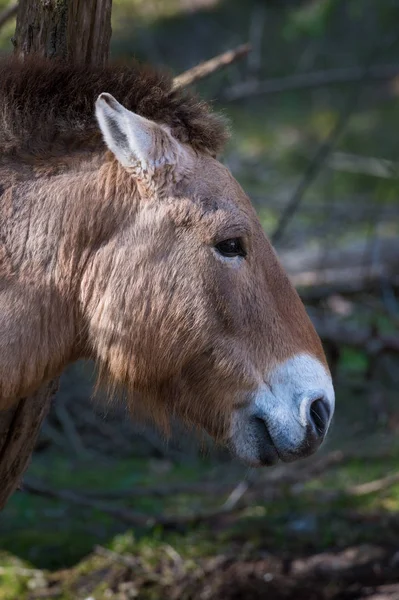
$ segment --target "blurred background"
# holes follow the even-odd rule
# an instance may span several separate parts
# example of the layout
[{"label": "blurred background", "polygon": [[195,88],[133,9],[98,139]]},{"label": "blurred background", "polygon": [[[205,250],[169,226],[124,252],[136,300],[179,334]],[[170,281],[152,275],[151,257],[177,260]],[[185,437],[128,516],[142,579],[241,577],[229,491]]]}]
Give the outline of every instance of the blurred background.
[{"label": "blurred background", "polygon": [[[266,232],[270,235],[323,340],[335,380],[337,411],[329,438],[317,455],[302,462],[257,471],[244,468],[206,438],[196,439],[177,425],[168,443],[153,429],[129,421],[124,408],[93,392],[93,365],[79,362],[63,375],[57,400],[45,424],[22,489],[15,494],[0,518],[0,600],[50,598],[64,600],[187,599],[399,599],[399,236],[398,157],[399,103],[399,0],[114,0],[112,57],[128,61],[133,57],[170,69],[174,75],[247,41],[252,45],[252,53],[196,85],[197,90],[230,120],[232,136],[223,158],[252,199]],[[0,52],[11,52],[15,23],[12,17],[0,25]],[[0,0],[0,12],[11,4]]]}]

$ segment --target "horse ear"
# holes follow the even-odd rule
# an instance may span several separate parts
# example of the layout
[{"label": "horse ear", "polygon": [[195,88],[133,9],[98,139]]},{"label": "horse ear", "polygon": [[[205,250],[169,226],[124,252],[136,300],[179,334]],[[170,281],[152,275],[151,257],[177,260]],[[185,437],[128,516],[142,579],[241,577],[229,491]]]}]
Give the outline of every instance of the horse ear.
[{"label": "horse ear", "polygon": [[137,166],[137,162],[145,170],[152,170],[165,164],[175,164],[179,150],[180,143],[173,138],[169,132],[159,124],[149,120],[125,108],[111,95],[103,92],[96,101],[96,116],[106,144],[121,164],[126,167]]}]

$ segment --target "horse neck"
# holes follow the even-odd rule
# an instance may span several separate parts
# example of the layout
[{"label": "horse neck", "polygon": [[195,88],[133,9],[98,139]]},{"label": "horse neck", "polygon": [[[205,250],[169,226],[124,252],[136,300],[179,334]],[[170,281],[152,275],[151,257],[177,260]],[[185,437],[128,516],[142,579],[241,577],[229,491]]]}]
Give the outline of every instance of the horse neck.
[{"label": "horse neck", "polygon": [[116,161],[106,160],[101,156],[91,156],[80,161],[75,158],[52,164],[48,160],[35,165],[24,164],[16,166],[0,164],[0,204],[1,208],[0,225],[0,245],[6,258],[0,263],[0,267],[6,268],[18,279],[43,280],[68,296],[75,289],[89,255],[117,231],[127,212],[126,194],[118,194],[118,187],[126,187],[129,176],[120,169]]},{"label": "horse neck", "polygon": [[[6,164],[3,156],[0,166],[0,323],[0,398],[7,399],[24,395],[37,387],[45,379],[58,374],[68,363],[84,354],[85,341],[84,324],[80,314],[79,289],[85,267],[97,249],[112,237],[126,217],[127,194],[120,198],[117,189],[124,176],[114,162],[101,160],[74,165],[73,169],[65,165],[54,168],[50,164],[37,166]],[[8,357],[13,357],[12,366]]]}]

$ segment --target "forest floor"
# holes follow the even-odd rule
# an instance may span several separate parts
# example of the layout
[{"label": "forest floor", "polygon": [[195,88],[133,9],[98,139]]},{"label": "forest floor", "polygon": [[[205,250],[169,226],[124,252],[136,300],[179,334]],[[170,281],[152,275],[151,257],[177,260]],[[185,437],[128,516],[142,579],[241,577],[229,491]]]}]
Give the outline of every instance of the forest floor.
[{"label": "forest floor", "polygon": [[[148,450],[148,457],[114,457],[94,452],[83,460],[76,458],[70,448],[57,451],[43,440],[28,472],[25,486],[12,498],[0,521],[0,600],[31,600],[51,597],[56,600],[199,599],[260,599],[325,600],[365,598],[376,600],[399,598],[399,446],[394,398],[381,409],[361,384],[353,365],[337,381],[337,415],[327,443],[316,456],[294,464],[249,471],[220,452],[205,457],[168,447]],[[352,383],[344,388],[349,373]]]}]

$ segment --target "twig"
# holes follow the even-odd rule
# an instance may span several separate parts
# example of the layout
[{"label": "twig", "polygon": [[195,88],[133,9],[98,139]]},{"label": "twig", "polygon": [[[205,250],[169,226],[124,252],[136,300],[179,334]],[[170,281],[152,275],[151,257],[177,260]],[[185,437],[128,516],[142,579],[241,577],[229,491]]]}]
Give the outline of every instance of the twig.
[{"label": "twig", "polygon": [[249,482],[244,480],[239,483],[230,494],[226,501],[221,507],[226,510],[231,510],[237,505],[249,488]]},{"label": "twig", "polygon": [[346,489],[345,492],[348,495],[357,496],[361,496],[386,490],[399,482],[399,473],[394,473],[387,476],[376,480],[361,484],[352,486]]},{"label": "twig", "polygon": [[319,174],[325,162],[345,128],[357,104],[360,93],[358,89],[356,94],[352,95],[345,109],[341,114],[335,126],[328,137],[321,145],[309,164],[290,201],[283,212],[275,229],[270,237],[273,244],[279,242],[289,222],[297,210],[307,190]]},{"label": "twig", "polygon": [[16,15],[18,8],[18,4],[16,4],[18,3],[12,4],[4,9],[4,10],[0,12],[0,28],[2,27],[10,20]]},{"label": "twig", "polygon": [[[359,67],[351,67],[349,68],[333,69],[325,71],[319,71],[307,73],[299,73],[280,78],[274,78],[264,81],[255,81],[251,80],[242,82],[234,85],[228,89],[223,94],[223,99],[230,101],[261,95],[276,94],[298,90],[303,90],[341,84],[349,84],[358,83],[363,80],[363,68]],[[376,65],[371,67],[364,79],[366,81],[383,81],[392,79],[399,75],[399,65]]]},{"label": "twig", "polygon": [[[307,497],[315,498],[319,501],[326,501],[330,502],[351,497],[358,497],[367,495],[378,492],[384,491],[399,483],[399,473],[394,473],[383,478],[360,484],[349,486],[340,490],[327,490],[307,491]],[[299,490],[300,493],[303,490]]]},{"label": "twig", "polygon": [[[304,175],[296,189],[290,201],[283,212],[275,230],[271,235],[271,239],[274,244],[280,240],[289,222],[297,210],[307,190],[319,174],[347,124],[357,106],[363,85],[372,69],[377,54],[383,49],[379,46],[374,49],[369,58],[366,65],[361,70],[360,76],[357,78],[358,85],[354,91],[350,94],[345,107],[327,139],[321,145],[305,171]],[[391,47],[399,39],[396,37],[389,41],[388,47]]]},{"label": "twig", "polygon": [[232,50],[227,51],[186,71],[174,78],[174,83],[173,88],[178,89],[186,87],[213,74],[215,72],[230,65],[249,53],[251,48],[249,44],[243,44]]}]

